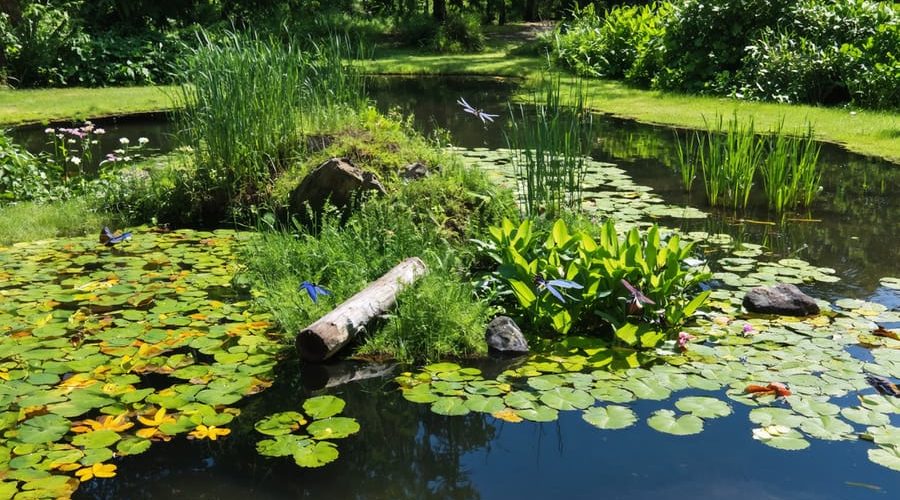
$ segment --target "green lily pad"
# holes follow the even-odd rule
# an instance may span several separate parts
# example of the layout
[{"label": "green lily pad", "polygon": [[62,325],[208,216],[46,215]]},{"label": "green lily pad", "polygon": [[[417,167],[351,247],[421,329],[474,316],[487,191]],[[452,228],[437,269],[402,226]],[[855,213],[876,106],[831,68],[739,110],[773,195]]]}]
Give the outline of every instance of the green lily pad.
[{"label": "green lily pad", "polygon": [[729,405],[723,401],[709,397],[684,397],[676,401],[675,405],[678,409],[684,412],[690,413],[698,417],[706,419],[721,417],[730,415],[732,411]]},{"label": "green lily pad", "polygon": [[287,411],[274,414],[262,419],[255,424],[255,429],[260,433],[271,436],[276,436],[288,434],[300,428],[306,421],[301,413],[293,411]]},{"label": "green lily pad", "polygon": [[535,422],[549,422],[557,420],[558,416],[558,412],[556,409],[545,406],[537,405],[533,408],[525,409],[518,409],[514,412],[523,419]]},{"label": "green lily pad", "polygon": [[682,436],[696,434],[702,432],[703,428],[703,420],[692,414],[688,414],[677,417],[673,411],[664,409],[658,410],[647,420],[648,425],[652,428],[660,432]]},{"label": "green lily pad", "polygon": [[752,422],[761,426],[778,425],[786,426],[790,428],[797,427],[802,424],[805,420],[804,416],[799,415],[788,409],[782,408],[765,407],[751,410],[749,417]]},{"label": "green lily pad", "polygon": [[469,408],[465,405],[465,400],[461,398],[451,397],[441,397],[431,404],[431,410],[435,413],[442,415],[453,416],[459,416],[467,414],[470,412]]},{"label": "green lily pad", "polygon": [[70,430],[70,421],[60,415],[49,414],[34,417],[25,421],[19,429],[17,439],[25,443],[47,443],[54,442],[60,439]]},{"label": "green lily pad", "polygon": [[334,439],[343,438],[353,434],[360,430],[360,426],[355,419],[346,417],[331,417],[320,420],[316,420],[309,425],[306,430],[315,439]]},{"label": "green lily pad", "polygon": [[72,441],[73,444],[87,449],[102,448],[107,448],[121,439],[120,435],[114,431],[104,429],[80,434],[74,437]]},{"label": "green lily pad", "polygon": [[492,413],[503,410],[506,406],[502,398],[494,396],[492,397],[488,397],[480,395],[471,395],[466,399],[465,404],[470,411],[486,413]]},{"label": "green lily pad", "polygon": [[589,408],[583,412],[582,418],[590,424],[602,429],[621,429],[629,427],[637,421],[637,417],[633,411],[627,407],[612,405],[604,407],[595,407]]},{"label": "green lily pad", "polygon": [[854,430],[852,426],[843,421],[838,417],[826,415],[815,417],[809,417],[802,423],[800,427],[803,432],[812,437],[825,440],[839,440],[848,439]]},{"label": "green lily pad", "polygon": [[862,425],[873,426],[879,426],[888,424],[891,421],[887,415],[862,407],[850,407],[841,409],[841,415],[845,418],[851,421]]},{"label": "green lily pad", "polygon": [[877,448],[868,450],[868,457],[870,461],[896,471],[900,471],[900,449],[893,447],[881,446]]},{"label": "green lily pad", "polygon": [[325,395],[323,396],[317,396],[306,400],[303,404],[303,408],[307,415],[315,419],[324,419],[335,415],[343,411],[345,404],[343,400],[334,396]]},{"label": "green lily pad", "polygon": [[405,389],[401,392],[404,398],[411,402],[418,403],[432,403],[438,400],[439,396],[433,393],[431,390],[430,384],[420,384],[408,389]]},{"label": "green lily pad", "polygon": [[543,392],[540,397],[541,402],[552,408],[563,411],[587,408],[593,404],[595,400],[591,395],[582,390],[565,387],[556,387],[556,388]]},{"label": "green lily pad", "polygon": [[272,439],[263,440],[258,442],[256,448],[258,453],[264,456],[279,457],[292,455],[299,450],[313,445],[314,441],[307,436],[303,435],[288,434],[276,436]]},{"label": "green lily pad", "polygon": [[302,467],[309,467],[311,468],[320,467],[337,459],[339,455],[336,445],[326,441],[319,441],[312,445],[301,447],[295,451],[292,455],[296,464]]}]

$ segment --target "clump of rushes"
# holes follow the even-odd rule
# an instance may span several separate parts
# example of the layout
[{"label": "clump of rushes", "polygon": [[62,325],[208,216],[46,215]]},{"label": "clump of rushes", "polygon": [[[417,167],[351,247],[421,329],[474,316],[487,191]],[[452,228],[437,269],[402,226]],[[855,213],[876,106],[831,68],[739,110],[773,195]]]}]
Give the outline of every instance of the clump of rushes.
[{"label": "clump of rushes", "polygon": [[766,136],[756,135],[752,119],[742,124],[735,115],[726,124],[720,114],[712,125],[707,122],[705,132],[695,132],[677,141],[676,169],[679,173],[685,190],[690,191],[698,169],[702,172],[705,192],[710,205],[730,207],[735,210],[744,209],[748,206],[754,182],[759,172],[768,207],[778,213],[810,205],[818,192],[821,175],[818,162],[820,148],[814,140],[811,126],[800,136],[791,136],[784,131],[783,122]]},{"label": "clump of rushes", "polygon": [[194,150],[196,171],[194,192],[211,198],[205,204],[220,207],[236,202],[247,205],[258,202],[261,194],[267,192],[267,183],[303,152],[300,130],[315,128],[321,120],[339,120],[347,110],[356,111],[366,102],[362,76],[353,66],[342,62],[358,55],[344,38],[333,37],[318,43],[304,42],[286,34],[285,39],[266,38],[253,34],[230,33],[215,40],[204,39],[185,61],[181,86],[175,98],[183,105],[179,118],[181,140]]},{"label": "clump of rushes", "polygon": [[797,208],[810,206],[819,189],[821,178],[821,172],[818,166],[818,160],[821,147],[814,141],[812,127],[808,126],[805,133],[796,138],[783,133],[783,120],[770,135],[768,142],[768,155],[761,169],[764,190],[769,208],[779,213]]},{"label": "clump of rushes", "polygon": [[[532,94],[530,104],[537,110],[534,115],[526,112],[522,105],[517,110],[510,106],[510,125],[506,136],[508,145],[514,152],[512,161],[522,197],[521,204],[527,217],[546,212],[551,215],[558,215],[565,209],[580,211],[582,196],[582,188],[592,137],[592,119],[586,108],[584,87],[581,79],[568,89],[569,94],[566,99],[562,98],[561,77],[557,77],[542,80],[538,90]],[[571,107],[563,107],[562,102],[574,103]]]}]

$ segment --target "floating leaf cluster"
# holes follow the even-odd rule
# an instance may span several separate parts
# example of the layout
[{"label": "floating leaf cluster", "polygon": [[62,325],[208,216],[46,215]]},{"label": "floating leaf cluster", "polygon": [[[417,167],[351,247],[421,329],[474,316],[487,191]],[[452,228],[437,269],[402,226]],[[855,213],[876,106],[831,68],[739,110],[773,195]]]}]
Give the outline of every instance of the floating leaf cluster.
[{"label": "floating leaf cluster", "polygon": [[255,427],[257,431],[272,438],[262,440],[257,443],[257,451],[262,455],[274,457],[291,456],[299,467],[320,467],[337,459],[339,455],[337,447],[331,440],[345,438],[359,431],[360,427],[355,419],[337,415],[344,409],[345,401],[334,396],[326,395],[307,399],[303,404],[304,414],[294,411],[279,412],[258,421]]},{"label": "floating leaf cluster", "polygon": [[272,325],[267,317],[250,312],[247,302],[237,302],[229,282],[235,265],[233,255],[245,236],[233,231],[178,231],[159,233],[137,229],[133,240],[109,248],[90,238],[35,241],[0,249],[0,478],[0,497],[11,498],[17,491],[22,498],[68,497],[82,481],[115,476],[114,458],[145,452],[154,442],[167,441],[182,433],[197,439],[216,439],[228,434],[227,426],[240,411],[230,406],[270,386],[278,343],[267,336]]}]

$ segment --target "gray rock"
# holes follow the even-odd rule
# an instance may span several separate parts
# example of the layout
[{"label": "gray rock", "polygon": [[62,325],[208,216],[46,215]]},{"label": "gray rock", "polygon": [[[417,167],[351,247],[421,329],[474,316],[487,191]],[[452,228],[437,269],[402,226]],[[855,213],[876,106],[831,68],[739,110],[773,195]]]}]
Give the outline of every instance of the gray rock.
[{"label": "gray rock", "polygon": [[402,168],[400,174],[401,178],[411,181],[420,179],[428,176],[430,172],[427,166],[419,162],[415,162]]},{"label": "gray rock", "polygon": [[331,158],[316,168],[306,176],[290,195],[289,207],[294,214],[304,214],[309,206],[314,213],[319,213],[327,201],[339,208],[345,208],[365,191],[370,190],[385,195],[385,189],[373,174],[364,171],[355,166],[348,158]]},{"label": "gray rock", "polygon": [[743,300],[743,306],[748,312],[794,316],[805,316],[818,314],[820,310],[814,299],[805,294],[792,284],[778,284],[773,286],[754,288],[747,292]]},{"label": "gray rock", "polygon": [[485,339],[491,352],[520,354],[529,352],[529,347],[527,341],[516,323],[510,318],[506,316],[497,316],[489,324],[485,333]]}]

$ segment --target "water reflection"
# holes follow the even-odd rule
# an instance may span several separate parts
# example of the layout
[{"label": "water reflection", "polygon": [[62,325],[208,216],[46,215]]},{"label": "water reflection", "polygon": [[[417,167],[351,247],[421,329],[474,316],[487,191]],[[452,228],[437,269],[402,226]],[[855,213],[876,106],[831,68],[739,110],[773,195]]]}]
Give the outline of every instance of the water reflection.
[{"label": "water reflection", "polygon": [[265,437],[252,428],[255,421],[274,412],[298,409],[311,394],[299,383],[296,360],[286,360],[282,365],[276,385],[248,402],[232,425],[232,435],[222,442],[191,443],[181,439],[152,447],[147,453],[121,461],[115,481],[91,481],[79,489],[75,498],[133,499],[148,498],[180,498],[263,499],[267,498],[408,499],[480,499],[478,487],[469,476],[470,470],[463,463],[463,457],[478,450],[488,449],[498,433],[489,416],[474,414],[461,417],[447,417],[432,413],[427,405],[410,404],[402,398],[390,379],[374,379],[341,387],[331,393],[345,399],[347,404],[343,414],[358,419],[362,428],[357,435],[337,442],[341,454],[337,461],[320,469],[301,469],[289,458],[274,459],[258,456],[254,444]]}]

